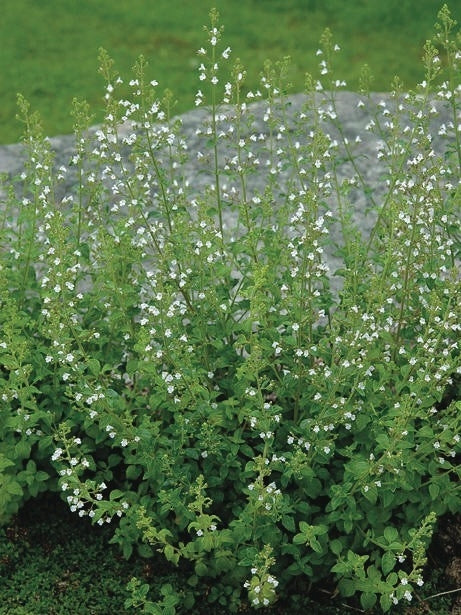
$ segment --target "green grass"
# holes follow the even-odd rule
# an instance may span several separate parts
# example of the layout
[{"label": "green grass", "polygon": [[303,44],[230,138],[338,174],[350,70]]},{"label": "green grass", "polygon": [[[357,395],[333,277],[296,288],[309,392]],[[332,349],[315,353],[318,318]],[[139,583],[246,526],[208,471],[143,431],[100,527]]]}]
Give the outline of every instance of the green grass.
[{"label": "green grass", "polygon": [[[314,54],[324,27],[330,27],[343,51],[335,59],[338,75],[347,81],[348,89],[357,89],[360,66],[365,62],[369,64],[375,77],[373,85],[376,91],[387,91],[394,75],[398,74],[406,86],[411,87],[422,78],[421,54],[424,42],[431,34],[441,2],[437,0],[387,0],[284,0],[97,0],[67,0],[63,3],[52,0],[4,0],[0,23],[0,143],[17,142],[21,135],[21,126],[16,120],[16,93],[21,92],[42,115],[45,131],[49,135],[69,133],[73,127],[69,112],[73,97],[86,98],[93,108],[101,109],[95,116],[95,122],[102,119],[102,81],[97,72],[98,47],[104,46],[113,57],[120,72],[125,76],[141,52],[148,59],[151,77],[158,80],[162,88],[170,88],[178,99],[177,112],[183,112],[194,106],[194,94],[198,86],[197,73],[198,59],[195,52],[203,43],[202,24],[207,24],[210,5],[216,5],[225,25],[225,39],[248,69],[248,88],[256,86],[263,63],[266,57],[275,60],[287,55],[292,57],[292,79],[294,91],[302,91],[305,71],[317,71],[318,58]],[[461,20],[461,5],[455,0],[448,0],[454,19]]]}]

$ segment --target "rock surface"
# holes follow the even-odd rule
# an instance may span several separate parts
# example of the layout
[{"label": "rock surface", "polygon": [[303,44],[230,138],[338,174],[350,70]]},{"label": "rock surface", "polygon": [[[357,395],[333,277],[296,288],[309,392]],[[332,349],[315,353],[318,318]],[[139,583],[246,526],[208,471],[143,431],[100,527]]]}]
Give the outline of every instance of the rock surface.
[{"label": "rock surface", "polygon": [[[386,126],[390,111],[395,110],[396,102],[390,94],[371,94],[364,107],[360,103],[361,97],[357,94],[346,92],[336,92],[334,113],[328,93],[317,95],[316,103],[323,110],[321,123],[323,131],[339,141],[338,119],[342,128],[342,133],[349,141],[353,150],[356,168],[348,161],[343,161],[336,169],[339,180],[352,177],[358,169],[370,190],[354,189],[348,195],[353,205],[355,220],[363,234],[368,235],[376,217],[368,212],[369,198],[372,193],[376,201],[386,192],[385,173],[387,168],[378,161],[377,153],[382,144],[382,137],[369,128],[370,122],[379,121],[385,132],[392,132],[392,126]],[[205,150],[206,137],[197,134],[197,130],[203,128],[208,116],[206,109],[200,108],[181,115],[181,134],[188,145],[188,157],[181,170],[191,187],[191,196],[196,196],[214,183],[213,166],[197,159],[196,152]],[[430,114],[430,130],[432,138],[432,146],[436,153],[443,156],[450,142],[450,128],[453,112],[443,101],[435,100],[423,111]],[[288,139],[299,140],[302,136],[295,132],[297,119],[302,111],[307,99],[305,95],[299,94],[288,97],[283,119],[285,130],[275,145],[283,149],[288,143]],[[248,176],[248,193],[262,192],[270,179],[267,146],[262,139],[251,143],[251,152],[262,159],[257,173]],[[20,173],[24,162],[24,148],[19,144],[0,147],[0,171],[13,175]],[[267,103],[259,102],[248,106],[254,118],[251,126],[243,129],[242,138],[250,137],[250,133],[268,136],[269,124],[264,119]],[[73,154],[75,141],[73,136],[60,136],[49,139],[55,155],[56,166],[68,165]],[[276,174],[276,183],[281,194],[286,190],[292,174],[290,168],[279,167]],[[224,140],[220,147],[221,167],[235,154],[235,147],[231,150]],[[75,171],[70,170],[61,189],[71,191],[76,181]],[[133,129],[128,123],[120,127],[119,136],[128,136]],[[337,206],[333,197],[327,205],[334,213]],[[224,220],[227,225],[232,226],[233,220],[229,217]],[[403,127],[406,121],[405,111],[401,117]],[[313,122],[307,115],[306,126]],[[408,138],[402,133],[402,143]],[[96,134],[96,127],[90,131]],[[361,141],[356,143],[358,135]],[[223,128],[227,125],[224,119]],[[130,149],[126,149],[127,157]]]}]

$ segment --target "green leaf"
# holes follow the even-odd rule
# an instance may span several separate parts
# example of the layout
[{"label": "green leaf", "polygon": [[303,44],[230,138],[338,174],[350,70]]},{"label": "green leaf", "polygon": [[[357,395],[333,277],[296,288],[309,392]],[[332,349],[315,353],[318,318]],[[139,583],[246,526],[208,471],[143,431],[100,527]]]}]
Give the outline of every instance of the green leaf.
[{"label": "green leaf", "polygon": [[140,475],[142,471],[141,467],[136,465],[128,465],[126,469],[126,477],[127,479],[132,480],[137,479]]},{"label": "green leaf", "polygon": [[438,497],[440,493],[440,488],[438,484],[434,483],[430,483],[429,488],[429,492],[432,500],[437,500]]},{"label": "green leaf", "polygon": [[31,459],[27,462],[26,467],[26,472],[29,473],[34,473],[36,470],[36,463]]},{"label": "green leaf", "polygon": [[123,458],[120,455],[116,454],[110,454],[108,458],[108,467],[112,468],[118,466]]},{"label": "green leaf", "polygon": [[370,467],[370,464],[368,460],[364,460],[358,459],[356,460],[352,459],[347,465],[347,471],[351,473],[355,478],[360,479],[364,476],[368,475]]},{"label": "green leaf", "polygon": [[391,608],[392,604],[392,600],[388,594],[382,594],[380,597],[380,605],[383,612],[387,612]]},{"label": "green leaf", "polygon": [[398,577],[397,573],[393,572],[392,572],[387,576],[386,581],[386,583],[391,586],[394,586],[398,581]]},{"label": "green leaf", "polygon": [[339,555],[342,551],[344,547],[344,546],[340,539],[334,539],[329,543],[330,549],[335,555]]},{"label": "green leaf", "polygon": [[339,581],[338,585],[338,589],[341,595],[345,597],[350,597],[354,595],[356,591],[354,580],[344,578]]},{"label": "green leaf", "polygon": [[167,560],[175,565],[177,565],[179,561],[180,556],[179,553],[177,553],[172,545],[166,545],[163,550],[165,557]]},{"label": "green leaf", "polygon": [[124,496],[125,492],[117,489],[115,489],[111,491],[109,500],[112,501],[122,498]]},{"label": "green leaf", "polygon": [[136,372],[138,368],[139,362],[137,359],[130,359],[127,361],[126,370],[127,374],[131,375],[135,373]]},{"label": "green leaf", "polygon": [[87,360],[87,366],[92,375],[96,377],[98,376],[101,370],[100,362],[95,358],[91,358]]},{"label": "green leaf", "polygon": [[300,531],[304,533],[306,533],[310,532],[312,526],[308,524],[308,523],[304,521],[300,521],[299,526]]},{"label": "green leaf", "polygon": [[382,501],[382,505],[384,509],[390,509],[395,499],[395,493],[394,493],[389,489],[381,489],[380,492],[380,500]]},{"label": "green leaf", "polygon": [[6,490],[6,492],[12,495],[16,495],[21,496],[23,495],[23,490],[21,486],[18,482],[14,481],[8,481],[6,485],[1,488]]},{"label": "green leaf", "polygon": [[306,537],[304,534],[300,533],[298,534],[296,534],[293,538],[293,543],[298,544],[305,544],[306,542]]},{"label": "green leaf", "polygon": [[28,458],[30,456],[31,450],[31,445],[27,440],[23,439],[21,439],[16,443],[14,451],[16,456],[22,459]]},{"label": "green leaf", "polygon": [[374,485],[370,485],[368,489],[369,490],[363,491],[363,494],[367,500],[373,504],[375,504],[377,500],[378,496],[378,491],[376,486]]},{"label": "green leaf", "polygon": [[38,482],[42,482],[46,481],[49,477],[49,474],[44,471],[37,471],[34,475],[34,480]]},{"label": "green leaf", "polygon": [[195,572],[199,577],[202,576],[206,576],[208,572],[208,568],[206,564],[202,561],[198,561],[195,565]]},{"label": "green leaf", "polygon": [[398,540],[399,536],[397,530],[393,527],[386,527],[384,530],[384,536],[387,542],[391,543]]},{"label": "green leaf", "polygon": [[126,559],[129,559],[132,554],[133,550],[133,545],[130,543],[124,542],[122,546],[123,557]]},{"label": "green leaf", "polygon": [[353,520],[349,518],[344,520],[344,528],[347,534],[351,533],[354,525]]},{"label": "green leaf", "polygon": [[207,533],[201,538],[202,548],[206,551],[211,551],[214,545],[214,535],[211,533]]},{"label": "green leaf", "polygon": [[315,538],[311,538],[310,541],[310,546],[315,552],[320,553],[323,551],[322,547],[318,540]]},{"label": "green leaf", "polygon": [[383,450],[387,450],[391,447],[390,446],[389,436],[385,434],[379,434],[376,438],[377,443],[380,444]]},{"label": "green leaf", "polygon": [[199,581],[198,577],[195,575],[190,575],[187,580],[187,584],[191,586],[191,587],[195,587],[198,585]]},{"label": "green leaf", "polygon": [[252,566],[256,557],[257,557],[258,551],[255,547],[247,547],[242,550],[240,559],[238,563],[239,566]]},{"label": "green leaf", "polygon": [[376,594],[369,592],[365,592],[360,595],[360,600],[362,607],[366,610],[370,610],[375,606],[377,599]]},{"label": "green leaf", "polygon": [[54,442],[53,438],[50,434],[49,436],[41,436],[38,442],[38,450],[42,453],[44,450],[49,449],[53,446]]},{"label": "green leaf", "polygon": [[339,562],[338,562],[331,568],[331,572],[335,572],[339,574],[345,574],[349,572],[351,568],[349,564],[347,562],[341,561]]},{"label": "green leaf", "polygon": [[186,448],[185,451],[184,450],[186,456],[191,459],[197,460],[199,457],[199,452],[197,449],[193,448]]},{"label": "green leaf", "polygon": [[294,517],[292,517],[288,515],[284,515],[282,518],[282,524],[288,531],[293,532],[296,530],[295,522],[293,518]]},{"label": "green leaf", "polygon": [[15,462],[8,458],[3,455],[0,455],[0,472],[4,470],[5,468],[10,467],[15,465]]},{"label": "green leaf", "polygon": [[386,575],[392,571],[395,565],[396,561],[395,555],[391,552],[389,551],[383,554],[381,561],[381,568],[384,575]]}]

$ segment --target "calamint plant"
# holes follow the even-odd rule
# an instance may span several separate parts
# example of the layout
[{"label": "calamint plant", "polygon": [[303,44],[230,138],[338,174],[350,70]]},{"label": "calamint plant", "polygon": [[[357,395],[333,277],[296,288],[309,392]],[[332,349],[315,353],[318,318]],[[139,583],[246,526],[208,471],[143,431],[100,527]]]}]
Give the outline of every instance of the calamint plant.
[{"label": "calamint plant", "polygon": [[[205,46],[199,50],[199,86],[195,99],[201,121],[188,143],[169,92],[159,96],[157,82],[145,83],[145,59],[136,61],[128,98],[117,95],[124,84],[107,53],[101,49],[100,64],[105,83],[106,121],[94,130],[86,103],[74,102],[76,147],[68,165],[55,168],[52,151],[25,99],[18,98],[27,158],[22,175],[3,187],[0,236],[0,518],[5,523],[26,501],[47,490],[60,492],[72,511],[94,523],[114,525],[113,540],[128,558],[135,549],[146,558],[158,551],[188,579],[181,591],[165,585],[160,596],[152,596],[148,586],[133,578],[128,606],[150,613],[173,613],[207,601],[237,611],[246,602],[258,609],[329,578],[343,597],[359,599],[363,610],[379,604],[383,612],[423,591],[426,552],[439,517],[460,510],[460,304],[461,38],[446,6],[440,11],[435,37],[424,46],[425,80],[407,94],[397,78],[387,99],[371,95],[369,70],[363,69],[362,92],[354,98],[358,114],[366,107],[368,120],[360,135],[346,135],[339,120],[338,93],[346,85],[333,75],[338,47],[327,30],[319,47],[319,78],[307,75],[302,110],[292,115],[287,90],[288,60],[265,65],[258,92],[245,89],[245,70],[224,43],[216,11],[212,11]],[[360,158],[360,142],[368,134],[378,137],[375,165],[383,169],[379,185],[369,183]],[[354,213],[354,201],[361,197],[372,226],[363,236]],[[451,121],[433,129],[441,108],[449,108]]]}]

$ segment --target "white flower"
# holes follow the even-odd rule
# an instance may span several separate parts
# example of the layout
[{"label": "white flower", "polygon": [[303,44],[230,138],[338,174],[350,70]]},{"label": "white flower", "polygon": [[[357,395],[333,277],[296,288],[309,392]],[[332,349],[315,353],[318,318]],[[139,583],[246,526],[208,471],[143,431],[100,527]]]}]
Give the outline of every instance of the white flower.
[{"label": "white flower", "polygon": [[57,448],[54,452],[52,456],[52,460],[54,461],[58,460],[61,456],[63,451],[61,448]]}]

